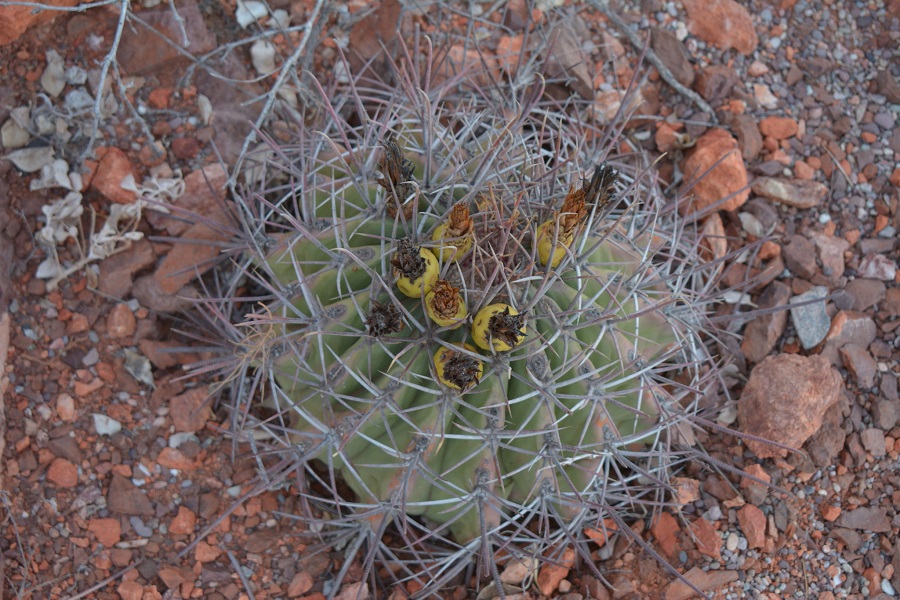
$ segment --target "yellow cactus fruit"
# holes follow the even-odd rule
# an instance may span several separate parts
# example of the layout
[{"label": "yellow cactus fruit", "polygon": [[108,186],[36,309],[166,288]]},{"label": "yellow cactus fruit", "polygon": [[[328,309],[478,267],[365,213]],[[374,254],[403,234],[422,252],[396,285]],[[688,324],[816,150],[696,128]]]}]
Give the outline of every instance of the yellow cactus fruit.
[{"label": "yellow cactus fruit", "polygon": [[397,249],[391,261],[397,281],[397,285],[401,292],[409,297],[418,298],[429,293],[437,280],[440,268],[437,259],[429,249],[417,247],[408,239],[404,238],[398,244]]},{"label": "yellow cactus fruit", "polygon": [[[483,373],[483,362],[470,354],[443,347],[434,354],[434,363],[438,380],[443,384],[454,389],[464,390],[472,386],[477,385]],[[454,345],[465,349],[473,353],[477,352],[476,348],[469,344],[455,343]]]},{"label": "yellow cactus fruit", "polygon": [[524,340],[526,333],[525,315],[520,313],[510,305],[502,303],[495,303],[482,308],[475,316],[472,327],[472,334],[476,345],[485,350],[493,349],[498,352],[502,352],[510,350]]},{"label": "yellow cactus fruit", "polygon": [[536,234],[538,257],[541,264],[556,268],[565,256],[567,248],[572,244],[577,230],[587,213],[585,202],[585,189],[576,190],[572,187],[566,197],[561,211],[555,212],[554,217],[546,221],[539,226]]},{"label": "yellow cactus fruit", "polygon": [[452,208],[447,220],[436,228],[432,236],[432,240],[441,244],[435,249],[441,262],[453,262],[458,260],[470,250],[474,242],[473,236],[474,222],[471,218],[467,204],[460,202]]},{"label": "yellow cactus fruit", "polygon": [[465,303],[459,293],[459,289],[451,285],[448,281],[441,279],[434,284],[433,288],[426,296],[425,303],[426,311],[433,321],[442,327],[450,327],[454,329],[460,326],[468,313]]}]

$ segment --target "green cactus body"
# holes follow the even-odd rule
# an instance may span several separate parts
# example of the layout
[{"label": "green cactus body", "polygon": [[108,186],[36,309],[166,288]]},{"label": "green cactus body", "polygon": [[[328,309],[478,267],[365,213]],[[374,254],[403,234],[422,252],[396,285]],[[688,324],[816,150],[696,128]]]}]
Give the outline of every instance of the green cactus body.
[{"label": "green cactus body", "polygon": [[[279,452],[297,451],[311,484],[300,491],[321,511],[332,516],[358,512],[368,524],[417,521],[401,532],[406,552],[416,557],[438,539],[466,556],[479,553],[484,540],[508,540],[532,554],[575,537],[612,508],[608,495],[629,498],[631,481],[615,481],[615,475],[658,456],[667,439],[668,416],[685,406],[661,406],[659,390],[676,403],[690,394],[690,385],[671,386],[674,375],[693,382],[708,355],[695,356],[697,333],[675,310],[694,297],[676,268],[697,258],[660,216],[660,192],[639,177],[642,171],[589,146],[565,115],[537,104],[540,94],[530,93],[503,108],[473,94],[470,102],[450,83],[403,95],[391,86],[369,90],[377,113],[348,123],[334,110],[326,113],[282,166],[300,186],[271,185],[281,195],[270,203],[264,244],[254,241],[247,262],[255,269],[254,280],[267,287],[266,318],[243,324],[248,345],[261,337],[274,341],[270,353],[243,351],[270,386],[263,403],[281,424],[267,430]],[[462,317],[438,322],[425,309],[426,295],[437,280],[444,291],[456,289],[465,305]],[[444,369],[445,385],[436,373],[435,352],[464,344],[480,347]],[[566,249],[537,245],[550,219]],[[420,293],[411,293],[407,283],[423,277],[419,249],[433,258]],[[479,310],[500,306],[515,310],[493,310],[491,319],[480,319]],[[483,368],[476,381],[471,377],[478,360]]]}]

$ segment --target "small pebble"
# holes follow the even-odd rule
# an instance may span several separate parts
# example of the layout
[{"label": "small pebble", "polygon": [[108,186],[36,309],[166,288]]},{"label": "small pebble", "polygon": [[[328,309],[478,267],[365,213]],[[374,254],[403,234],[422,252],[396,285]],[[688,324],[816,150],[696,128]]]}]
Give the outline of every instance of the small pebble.
[{"label": "small pebble", "polygon": [[733,552],[737,549],[739,541],[739,537],[735,532],[730,532],[726,540],[726,545],[725,543],[726,548],[729,552]]},{"label": "small pebble", "polygon": [[93,413],[92,415],[94,423],[94,427],[97,434],[102,435],[114,435],[120,432],[122,428],[122,424],[118,421],[106,415],[99,413]]}]

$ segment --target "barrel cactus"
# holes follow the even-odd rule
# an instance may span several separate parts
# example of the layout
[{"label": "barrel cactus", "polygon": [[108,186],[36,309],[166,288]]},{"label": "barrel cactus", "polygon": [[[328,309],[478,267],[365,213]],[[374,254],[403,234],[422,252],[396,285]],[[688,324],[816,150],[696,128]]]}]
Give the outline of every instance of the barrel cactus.
[{"label": "barrel cactus", "polygon": [[229,381],[234,399],[234,434],[253,443],[263,457],[279,456],[278,468],[302,499],[309,530],[336,541],[345,535],[368,560],[364,576],[416,581],[426,594],[472,564],[481,565],[480,576],[497,576],[497,564],[511,557],[557,558],[569,546],[588,556],[585,531],[614,528],[662,501],[671,464],[679,462],[690,436],[687,420],[696,409],[696,384],[715,370],[700,333],[703,294],[710,283],[700,265],[700,245],[686,231],[638,155],[616,156],[617,123],[592,125],[585,118],[590,106],[549,99],[538,61],[496,88],[484,88],[482,66],[463,76],[450,76],[438,56],[409,59],[383,79],[358,78],[322,85],[314,81],[324,106],[298,120],[290,143],[269,142],[248,157],[237,273],[217,315],[232,319]]}]

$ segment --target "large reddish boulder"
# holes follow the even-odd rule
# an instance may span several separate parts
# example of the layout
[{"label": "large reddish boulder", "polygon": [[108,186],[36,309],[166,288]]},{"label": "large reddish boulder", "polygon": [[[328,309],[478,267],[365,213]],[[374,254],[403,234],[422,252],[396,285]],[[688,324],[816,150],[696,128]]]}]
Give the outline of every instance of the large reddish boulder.
[{"label": "large reddish boulder", "polygon": [[688,189],[688,194],[693,196],[693,202],[684,202],[681,208],[684,213],[699,211],[728,198],[716,206],[717,210],[733,211],[743,205],[749,197],[748,177],[743,157],[736,140],[724,129],[713,128],[698,139],[695,146],[684,161],[682,167],[684,175],[684,189]]}]

